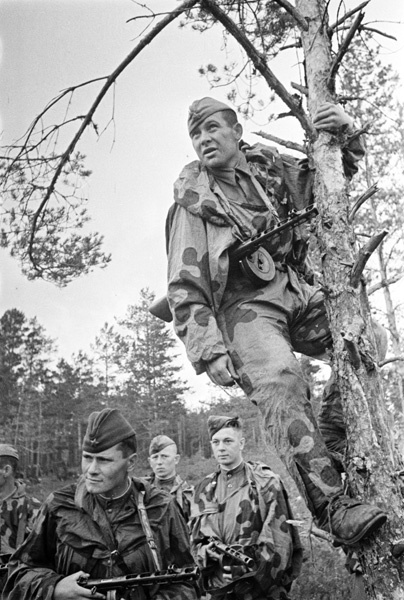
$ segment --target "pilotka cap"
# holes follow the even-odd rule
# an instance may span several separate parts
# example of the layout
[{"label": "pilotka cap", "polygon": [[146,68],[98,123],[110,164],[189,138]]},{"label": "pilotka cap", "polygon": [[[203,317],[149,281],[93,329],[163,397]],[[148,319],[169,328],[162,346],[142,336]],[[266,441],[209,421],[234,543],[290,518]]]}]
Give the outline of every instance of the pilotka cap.
[{"label": "pilotka cap", "polygon": [[171,445],[175,445],[175,441],[173,440],[169,437],[165,435],[157,435],[157,436],[153,438],[150,444],[149,451],[149,455],[150,455],[158,453],[168,446]]},{"label": "pilotka cap", "polygon": [[107,408],[99,412],[94,412],[90,414],[86,432],[83,442],[83,450],[92,453],[97,453],[106,450],[132,436],[135,435],[135,432],[130,424],[118,409],[113,409]]},{"label": "pilotka cap", "polygon": [[0,444],[0,457],[11,457],[15,458],[19,461],[19,455],[17,450],[12,446],[8,444]]},{"label": "pilotka cap", "polygon": [[213,435],[223,428],[231,426],[237,428],[241,428],[241,424],[240,420],[238,416],[209,416],[207,422],[210,440]]},{"label": "pilotka cap", "polygon": [[189,108],[188,123],[188,127],[189,135],[192,135],[193,131],[208,117],[217,112],[225,110],[232,110],[236,114],[234,110],[229,106],[211,97],[206,97],[194,101]]}]

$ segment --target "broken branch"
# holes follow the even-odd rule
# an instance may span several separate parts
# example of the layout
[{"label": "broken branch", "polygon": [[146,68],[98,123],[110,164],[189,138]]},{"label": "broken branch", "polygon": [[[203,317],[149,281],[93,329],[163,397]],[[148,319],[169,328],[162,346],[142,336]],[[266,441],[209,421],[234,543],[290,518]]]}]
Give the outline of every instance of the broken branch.
[{"label": "broken branch", "polygon": [[348,217],[348,220],[351,224],[359,209],[364,203],[368,199],[376,193],[379,189],[377,186],[377,182],[371,186],[355,201],[354,205],[351,210]]},{"label": "broken branch", "polygon": [[332,64],[330,73],[328,81],[328,85],[329,89],[334,88],[335,77],[337,73],[343,57],[347,51],[352,40],[362,21],[364,17],[364,13],[360,12],[357,16],[340,46],[337,55]]},{"label": "broken branch", "polygon": [[307,151],[302,145],[289,141],[283,139],[268,133],[261,131],[253,132],[254,134],[262,137],[273,142],[283,146],[287,148],[295,150],[307,155]]},{"label": "broken branch", "polygon": [[350,279],[350,283],[353,288],[357,288],[360,282],[362,274],[367,262],[372,254],[388,234],[388,230],[383,230],[383,231],[375,235],[359,250],[358,257],[354,264],[352,268]]},{"label": "broken branch", "polygon": [[328,32],[329,30],[329,35],[340,25],[357,12],[363,9],[370,1],[371,0],[367,0],[353,9],[344,14],[342,17],[329,27]]}]

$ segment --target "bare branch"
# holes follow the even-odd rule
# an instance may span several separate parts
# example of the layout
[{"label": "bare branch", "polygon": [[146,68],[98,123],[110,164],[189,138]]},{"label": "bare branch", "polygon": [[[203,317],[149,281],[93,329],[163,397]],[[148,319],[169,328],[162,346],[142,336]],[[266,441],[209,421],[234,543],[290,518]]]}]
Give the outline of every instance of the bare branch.
[{"label": "bare branch", "polygon": [[375,235],[359,250],[358,257],[353,266],[350,277],[350,283],[353,288],[358,287],[362,274],[367,262],[372,254],[388,234],[388,230],[383,230],[383,231]]},{"label": "bare branch", "polygon": [[379,189],[377,186],[377,182],[371,186],[355,201],[354,205],[351,210],[348,217],[348,220],[351,224],[359,209],[364,203],[368,199],[374,195]]},{"label": "bare branch", "polygon": [[346,36],[342,42],[336,57],[333,62],[330,73],[328,81],[328,88],[334,87],[335,77],[337,73],[342,60],[349,47],[350,44],[362,21],[364,17],[364,13],[360,12],[357,16],[354,22],[350,28]]},{"label": "bare branch", "polygon": [[355,8],[349,11],[343,15],[340,19],[330,26],[328,30],[330,35],[339,25],[340,25],[352,16],[352,15],[366,7],[370,0],[366,0],[366,1],[359,5]]},{"label": "bare branch", "polygon": [[379,34],[380,35],[389,39],[391,39],[397,41],[397,38],[391,35],[374,28],[368,27],[370,26],[364,25],[366,26],[362,26],[361,29],[363,31],[367,31]]},{"label": "bare branch", "polygon": [[396,283],[402,279],[404,274],[402,273],[394,277],[390,278],[387,280],[384,279],[374,285],[367,288],[367,292],[368,296],[383,288],[386,288]]},{"label": "bare branch", "polygon": [[306,18],[291,4],[286,0],[275,0],[275,2],[285,9],[295,20],[297,23],[303,30],[308,31],[308,24]]},{"label": "bare branch", "polygon": [[307,151],[302,145],[289,141],[283,139],[268,133],[261,131],[253,132],[253,134],[260,136],[266,139],[283,146],[287,148],[295,150],[307,155]]},{"label": "bare branch", "polygon": [[378,364],[379,367],[382,367],[388,364],[393,362],[404,361],[404,356],[394,356],[396,357],[391,357],[380,362]]},{"label": "bare branch", "polygon": [[187,0],[162,19],[157,24],[136,46],[120,64],[106,79],[105,83],[86,115],[81,125],[73,139],[69,144],[55,170],[54,174],[43,199],[34,215],[28,250],[31,262],[36,270],[40,271],[33,254],[34,239],[38,221],[43,210],[50,198],[66,163],[74,150],[84,131],[92,122],[93,116],[101,102],[118,77],[124,70],[145,47],[169,24],[182,13],[197,4],[199,0]]},{"label": "bare branch", "polygon": [[259,54],[255,47],[231,18],[212,0],[201,0],[201,6],[207,11],[211,13],[214,18],[218,20],[243,48],[254,65],[254,66],[261,74],[271,89],[281,98],[301,124],[308,136],[313,138],[316,134],[315,130],[303,109],[296,100],[286,89],[267,65],[265,56]]}]

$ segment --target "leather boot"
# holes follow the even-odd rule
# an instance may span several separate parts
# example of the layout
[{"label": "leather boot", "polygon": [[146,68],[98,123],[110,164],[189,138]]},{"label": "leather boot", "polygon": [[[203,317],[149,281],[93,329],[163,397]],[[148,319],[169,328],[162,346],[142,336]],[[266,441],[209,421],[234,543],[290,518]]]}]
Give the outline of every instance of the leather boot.
[{"label": "leather boot", "polygon": [[387,514],[375,505],[366,504],[342,494],[333,497],[325,508],[319,522],[319,527],[330,533],[335,537],[335,541],[342,545],[350,546],[356,544],[376,531],[387,521]]}]

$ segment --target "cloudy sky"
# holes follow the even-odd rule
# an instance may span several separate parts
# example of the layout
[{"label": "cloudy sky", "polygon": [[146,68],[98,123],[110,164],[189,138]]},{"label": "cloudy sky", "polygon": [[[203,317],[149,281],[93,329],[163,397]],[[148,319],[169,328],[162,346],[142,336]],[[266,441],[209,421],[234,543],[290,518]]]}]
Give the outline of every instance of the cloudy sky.
[{"label": "cloudy sky", "polygon": [[[164,224],[166,213],[172,201],[172,184],[184,164],[195,158],[186,130],[187,107],[195,98],[212,95],[225,101],[226,89],[211,90],[207,81],[197,73],[201,65],[239,59],[239,51],[235,48],[228,54],[224,47],[220,27],[201,35],[188,28],[181,30],[175,21],[144,51],[119,79],[114,95],[110,95],[95,118],[101,130],[113,115],[113,121],[99,140],[89,132],[79,149],[87,155],[87,165],[93,172],[88,185],[88,210],[92,217],[91,229],[104,235],[106,252],[112,253],[112,263],[104,270],[97,270],[61,289],[42,281],[29,282],[20,274],[19,265],[1,250],[1,312],[14,307],[23,311],[27,317],[37,317],[49,336],[57,341],[59,354],[68,359],[79,350],[87,351],[105,322],[113,323],[115,317],[123,316],[128,305],[138,302],[140,289],[147,287],[159,296],[165,293],[166,264],[164,240]],[[81,82],[109,74],[133,48],[146,22],[130,20],[141,13],[138,3],[128,0],[0,0],[1,61],[0,66],[0,115],[3,133],[2,144],[8,143],[22,135],[36,114],[63,89]],[[399,0],[372,0],[366,11],[366,20],[388,21],[378,26],[397,37],[398,41],[383,39],[383,56],[400,71],[404,63],[404,4]],[[277,67],[280,77],[289,69],[285,83],[299,80],[296,57],[292,51]],[[206,375],[196,378],[187,366],[186,373],[197,398],[209,393]],[[257,141],[252,132],[265,128],[266,112],[257,115],[254,122],[245,124],[247,141]],[[272,133],[295,139],[300,135],[296,126],[284,122],[271,128]],[[96,84],[76,97],[83,110],[89,107],[98,89]],[[178,4],[171,0],[151,0],[148,4],[158,13]],[[347,8],[355,6],[357,2],[346,1]]]}]

